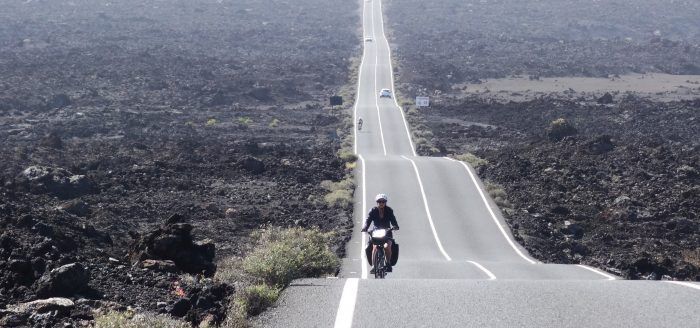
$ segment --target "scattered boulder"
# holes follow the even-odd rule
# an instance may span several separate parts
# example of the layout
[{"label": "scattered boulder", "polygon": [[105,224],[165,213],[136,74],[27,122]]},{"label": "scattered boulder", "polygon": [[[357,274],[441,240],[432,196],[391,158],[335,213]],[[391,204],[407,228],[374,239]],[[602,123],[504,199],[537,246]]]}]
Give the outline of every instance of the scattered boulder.
[{"label": "scattered boulder", "polygon": [[20,173],[16,180],[18,185],[23,186],[31,192],[37,194],[48,193],[63,199],[69,199],[93,192],[95,188],[91,180],[86,175],[75,175],[65,169],[52,167],[38,166],[30,166]]},{"label": "scattered boulder", "polygon": [[80,200],[73,200],[60,204],[57,209],[80,217],[84,217],[88,215],[90,211],[90,207],[84,202]]},{"label": "scattered boulder", "polygon": [[568,121],[563,118],[559,118],[551,122],[549,127],[546,132],[549,139],[553,141],[558,141],[568,136],[572,136],[577,134],[578,132]]},{"label": "scattered boulder", "polygon": [[213,262],[215,254],[215,245],[210,241],[193,242],[193,238],[191,234],[192,226],[187,223],[183,223],[184,218],[179,215],[172,215],[165,224],[158,228],[137,239],[130,248],[129,256],[133,264],[134,263],[147,260],[170,260],[181,270],[188,273],[197,274],[202,273],[207,276],[212,276],[215,272],[216,266]]},{"label": "scattered boulder", "polygon": [[579,239],[583,237],[584,232],[584,228],[579,224],[577,223],[573,223],[567,220],[566,222],[565,220],[564,226],[562,229],[562,233],[573,236],[575,239]]},{"label": "scattered boulder", "polygon": [[58,109],[63,108],[68,106],[72,104],[70,97],[65,94],[57,94],[52,96],[46,104],[49,109]]},{"label": "scattered boulder", "polygon": [[602,104],[609,104],[613,103],[613,96],[608,92],[607,91],[604,95],[597,99],[597,103]]},{"label": "scattered boulder", "polygon": [[260,160],[254,157],[249,156],[244,158],[241,162],[241,166],[246,170],[254,174],[259,174],[265,171],[265,163]]},{"label": "scattered boulder", "polygon": [[31,262],[27,260],[23,259],[11,259],[7,264],[8,273],[10,274],[10,280],[23,285],[29,285],[34,282],[35,279],[33,267]]},{"label": "scattered boulder", "polygon": [[19,304],[15,306],[9,306],[8,309],[13,312],[18,313],[44,313],[53,311],[57,311],[61,313],[67,313],[75,306],[74,302],[69,299],[65,298],[57,297],[52,297],[54,298],[42,299],[33,301]]},{"label": "scattered boulder", "polygon": [[192,305],[191,301],[187,298],[181,298],[171,305],[166,308],[167,312],[171,315],[177,317],[184,317],[188,312],[191,309]]},{"label": "scattered boulder", "polygon": [[156,271],[166,272],[170,272],[174,273],[178,271],[178,269],[174,262],[170,260],[159,260],[147,259],[140,262],[140,266],[145,269],[148,269]]},{"label": "scattered boulder", "polygon": [[250,91],[249,94],[252,97],[260,101],[268,101],[272,100],[271,93],[271,89],[266,87],[257,87]]},{"label": "scattered boulder", "polygon": [[54,132],[52,132],[41,140],[40,145],[44,147],[52,148],[57,149],[61,149],[63,148],[63,144],[62,140],[58,134]]},{"label": "scattered boulder", "polygon": [[602,154],[610,151],[614,149],[615,145],[613,144],[609,135],[602,135],[587,143],[586,146],[589,152],[593,154]]},{"label": "scattered boulder", "polygon": [[691,178],[698,177],[698,171],[693,167],[689,165],[684,164],[676,168],[676,174],[681,178]]},{"label": "scattered boulder", "polygon": [[71,296],[86,289],[89,281],[89,274],[82,264],[78,263],[71,263],[52,270],[48,274],[44,274],[37,283],[36,294],[41,297],[60,296]]},{"label": "scattered boulder", "polygon": [[218,106],[227,105],[231,103],[231,102],[228,98],[225,93],[221,91],[217,91],[211,98],[207,103],[211,106]]}]

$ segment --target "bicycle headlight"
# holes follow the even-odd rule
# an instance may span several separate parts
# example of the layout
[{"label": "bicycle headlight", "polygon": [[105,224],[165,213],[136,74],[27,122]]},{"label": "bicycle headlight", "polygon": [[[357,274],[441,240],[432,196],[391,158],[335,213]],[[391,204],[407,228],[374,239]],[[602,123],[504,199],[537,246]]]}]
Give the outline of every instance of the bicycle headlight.
[{"label": "bicycle headlight", "polygon": [[387,233],[386,229],[377,229],[372,232],[372,237],[375,238],[383,238],[385,237]]}]

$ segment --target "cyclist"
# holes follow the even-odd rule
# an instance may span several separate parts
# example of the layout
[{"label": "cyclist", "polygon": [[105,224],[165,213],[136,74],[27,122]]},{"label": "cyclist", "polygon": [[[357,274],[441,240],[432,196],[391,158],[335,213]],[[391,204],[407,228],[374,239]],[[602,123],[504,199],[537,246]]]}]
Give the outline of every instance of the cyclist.
[{"label": "cyclist", "polygon": [[362,128],[363,123],[363,119],[360,117],[358,120],[357,124],[358,128],[358,130],[361,130]]},{"label": "cyclist", "polygon": [[[362,230],[362,232],[367,232],[372,223],[372,228],[370,231],[377,229],[387,229],[393,226],[393,230],[400,230],[392,208],[386,205],[389,197],[385,194],[381,193],[375,196],[375,201],[377,202],[377,206],[372,208],[368,214],[368,216],[365,220]],[[386,257],[389,260],[386,269],[387,272],[392,272],[392,268],[390,264],[392,254],[393,234],[389,230],[388,235],[389,239],[384,246]],[[374,257],[374,252],[376,252],[376,246],[373,246],[372,257]],[[370,273],[374,274],[374,267]]]}]

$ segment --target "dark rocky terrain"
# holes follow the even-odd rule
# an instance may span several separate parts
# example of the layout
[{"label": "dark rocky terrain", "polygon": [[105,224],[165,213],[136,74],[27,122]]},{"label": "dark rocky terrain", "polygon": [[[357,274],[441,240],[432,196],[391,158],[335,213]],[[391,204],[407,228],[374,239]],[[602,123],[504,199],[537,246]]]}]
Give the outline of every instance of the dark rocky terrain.
[{"label": "dark rocky terrain", "polygon": [[[221,322],[234,287],[208,278],[216,271],[216,262],[230,256],[243,256],[252,231],[263,225],[314,227],[338,231],[336,245],[340,256],[351,225],[350,208],[331,206],[323,201],[322,180],[342,180],[347,173],[344,162],[338,156],[346,112],[326,107],[328,97],[350,83],[350,69],[359,52],[357,3],[341,1],[131,1],[16,1],[4,3],[0,12],[0,259],[0,326],[55,326],[64,324],[85,325],[93,319],[93,310],[131,308],[171,314],[193,322]],[[74,304],[43,304],[40,311],[18,310],[18,303],[58,296],[69,298]]]},{"label": "dark rocky terrain", "polygon": [[398,66],[397,91],[411,98],[417,95],[431,95],[431,108],[419,110],[414,126],[425,125],[432,133],[431,147],[421,147],[423,155],[439,155],[472,153],[489,162],[478,167],[479,174],[499,195],[497,200],[518,240],[539,260],[556,263],[585,263],[631,279],[659,279],[700,280],[700,174],[700,126],[697,115],[700,111],[700,94],[693,100],[662,102],[628,93],[584,95],[572,89],[564,93],[545,95],[519,102],[506,102],[465,94],[458,85],[483,79],[520,75],[565,77],[588,76],[596,77],[630,73],[661,72],[673,74],[699,74],[697,64],[700,60],[700,36],[695,19],[700,13],[697,3],[685,2],[660,3],[649,1],[596,2],[552,1],[527,2],[515,1],[483,1],[468,3],[427,3],[410,0],[390,0],[386,9]]},{"label": "dark rocky terrain", "polygon": [[555,1],[551,0],[537,1],[497,0],[428,2],[417,0],[388,0],[386,5],[387,25],[392,32],[392,48],[401,77],[399,84],[404,91],[449,91],[455,84],[515,75],[546,76],[592,76],[597,77],[634,72],[662,72],[672,74],[700,74],[700,27],[697,23],[700,3],[691,1],[678,1],[662,2],[651,0],[598,1],[582,2],[573,0]]}]

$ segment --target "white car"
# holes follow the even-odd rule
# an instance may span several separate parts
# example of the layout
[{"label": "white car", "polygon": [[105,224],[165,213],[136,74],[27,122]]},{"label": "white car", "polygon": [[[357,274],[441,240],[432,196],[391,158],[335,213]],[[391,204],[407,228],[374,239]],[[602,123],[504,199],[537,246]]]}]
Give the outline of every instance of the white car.
[{"label": "white car", "polygon": [[367,37],[363,40],[366,42],[371,42],[374,40],[370,37]]},{"label": "white car", "polygon": [[379,93],[380,98],[385,97],[391,98],[392,97],[391,90],[387,89],[381,89]]}]

